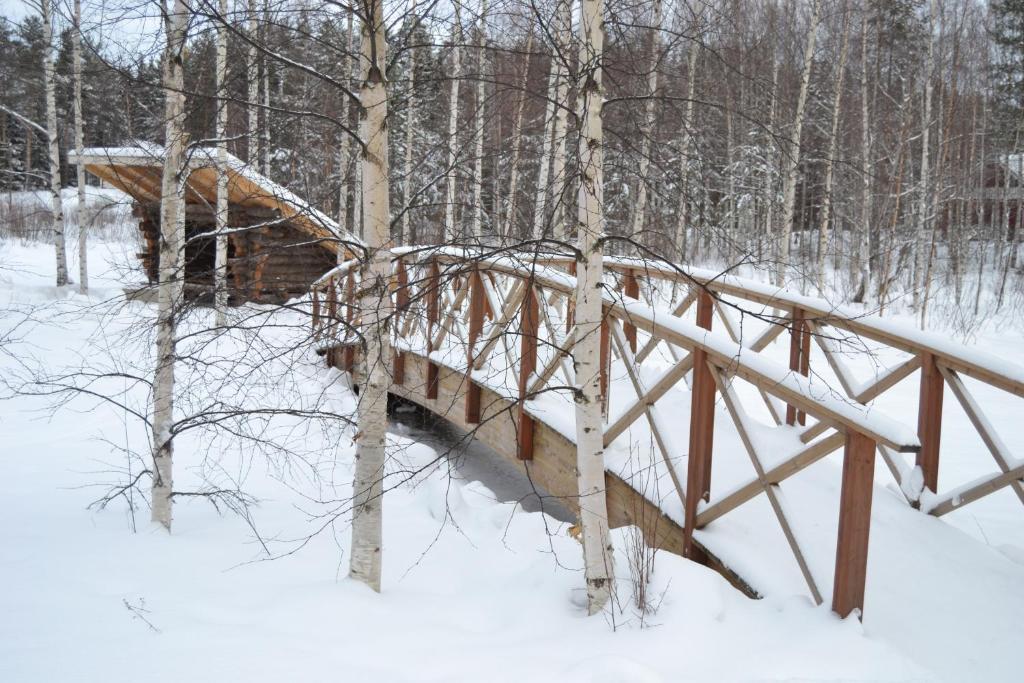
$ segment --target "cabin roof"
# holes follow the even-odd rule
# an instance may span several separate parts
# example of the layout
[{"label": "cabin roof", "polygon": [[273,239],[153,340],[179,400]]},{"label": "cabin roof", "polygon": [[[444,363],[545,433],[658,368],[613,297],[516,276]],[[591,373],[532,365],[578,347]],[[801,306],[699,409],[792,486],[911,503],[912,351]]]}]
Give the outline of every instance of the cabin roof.
[{"label": "cabin roof", "polygon": [[[267,178],[233,155],[226,154],[229,205],[277,210],[282,218],[309,235],[324,240],[321,245],[336,253],[343,242],[360,243],[349,231],[342,230],[336,222],[297,195]],[[86,170],[141,202],[159,202],[161,196],[164,148],[153,143],[131,147],[85,148],[80,156],[74,153],[68,154],[68,162],[74,164],[83,163]],[[215,208],[217,187],[217,149],[209,147],[191,148],[190,171],[186,192],[186,202],[190,204],[206,204]]]}]

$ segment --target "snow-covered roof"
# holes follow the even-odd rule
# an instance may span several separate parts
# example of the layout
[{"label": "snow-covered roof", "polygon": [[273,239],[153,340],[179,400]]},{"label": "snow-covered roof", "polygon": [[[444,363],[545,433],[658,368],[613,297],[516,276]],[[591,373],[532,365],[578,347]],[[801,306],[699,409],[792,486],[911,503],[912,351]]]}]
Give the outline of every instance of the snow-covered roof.
[{"label": "snow-covered roof", "polygon": [[[342,242],[360,243],[360,240],[340,227],[338,223],[297,195],[254,170],[251,166],[231,154],[226,154],[229,202],[235,205],[276,209],[293,225],[313,236],[324,239],[324,247],[336,252]],[[69,164],[83,163],[88,171],[131,195],[138,201],[160,201],[165,148],[152,143],[139,143],[135,147],[85,148],[80,156],[74,153],[68,155]],[[190,148],[188,191],[187,200],[191,203],[204,203],[215,204],[217,177],[217,149],[210,147]]]}]

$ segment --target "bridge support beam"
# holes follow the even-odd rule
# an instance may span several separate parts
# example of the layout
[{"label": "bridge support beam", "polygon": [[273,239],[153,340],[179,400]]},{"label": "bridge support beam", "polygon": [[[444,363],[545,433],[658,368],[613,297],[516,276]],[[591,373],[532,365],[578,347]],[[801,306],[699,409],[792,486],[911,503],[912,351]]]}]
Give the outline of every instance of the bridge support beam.
[{"label": "bridge support beam", "polygon": [[428,354],[426,380],[426,396],[429,400],[438,398],[439,374],[439,367],[429,359],[429,355],[433,350],[433,341],[439,319],[440,291],[440,272],[438,263],[436,259],[431,259],[429,266],[429,272],[426,291],[427,339]]},{"label": "bridge support beam", "polygon": [[[790,369],[806,377],[809,375],[809,362],[811,346],[810,328],[805,319],[805,311],[796,307],[793,311],[789,365]],[[786,425],[806,425],[806,413],[791,405],[787,405],[786,418]]]},{"label": "bridge support beam", "polygon": [[[634,270],[627,270],[624,276],[623,283],[623,294],[634,299],[639,299],[639,283]],[[636,355],[637,349],[637,329],[635,325],[626,321],[623,326],[623,331],[632,352]]]},{"label": "bridge support beam", "polygon": [[534,448],[534,420],[525,410],[528,386],[536,372],[538,343],[539,317],[539,302],[532,282],[526,282],[526,291],[521,306],[521,318],[520,325],[521,345],[520,364],[518,381],[519,399],[517,423],[517,458],[521,460],[532,460]]},{"label": "bridge support beam", "polygon": [[922,445],[917,454],[916,463],[922,470],[924,487],[934,492],[938,492],[938,478],[944,384],[944,379],[934,354],[923,353],[921,357],[921,373],[918,424],[918,436]]},{"label": "bridge support beam", "polygon": [[[692,537],[696,522],[698,504],[701,499],[708,501],[710,497],[710,489],[713,443],[715,395],[715,381],[708,364],[707,352],[697,347],[693,352],[694,357],[686,496],[684,511],[684,556],[698,561],[702,561],[702,553],[697,553]],[[697,310],[697,324],[705,329],[711,329],[713,309],[713,299],[707,291],[701,291],[698,297]]]},{"label": "bridge support beam", "polygon": [[475,360],[477,342],[482,333],[485,313],[485,292],[479,269],[474,267],[469,281],[470,292],[468,338],[465,413],[465,421],[470,424],[476,424],[480,422],[481,389],[470,377]]},{"label": "bridge support beam", "polygon": [[872,439],[855,432],[847,432],[845,445],[833,594],[832,610],[844,618],[855,610],[859,612],[858,617],[863,618],[864,598],[871,512],[876,444]]}]

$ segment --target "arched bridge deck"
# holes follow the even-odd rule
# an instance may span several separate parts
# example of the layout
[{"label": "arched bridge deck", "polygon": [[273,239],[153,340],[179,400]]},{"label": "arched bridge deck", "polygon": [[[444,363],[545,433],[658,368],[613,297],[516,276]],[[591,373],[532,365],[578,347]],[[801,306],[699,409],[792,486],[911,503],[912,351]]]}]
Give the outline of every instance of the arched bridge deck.
[{"label": "arched bridge deck", "polygon": [[[601,328],[608,510],[611,527],[637,524],[649,544],[705,562],[751,596],[761,589],[746,563],[737,571],[735,548],[746,542],[727,521],[738,514],[770,519],[813,600],[820,603],[831,594],[832,608],[842,616],[863,608],[876,454],[880,454],[908,504],[937,517],[1008,486],[1024,503],[1024,463],[1013,457],[962,378],[967,376],[1017,397],[1024,397],[1024,368],[985,356],[960,345],[763,284],[663,263],[607,258],[604,319]],[[577,509],[571,356],[577,329],[572,321],[573,263],[565,257],[516,253],[499,255],[445,248],[396,251],[393,287],[393,393],[472,433],[504,457],[521,463],[533,482],[572,509]],[[331,365],[355,372],[358,343],[358,273],[349,261],[313,285],[314,332]],[[998,472],[941,492],[937,486],[944,386],[949,386],[998,467]],[[840,449],[843,457],[840,492],[815,483],[818,501],[831,499],[835,526],[808,519],[789,505],[782,489],[812,465]],[[920,370],[919,411],[884,416],[871,403]],[[819,560],[807,557],[808,543],[823,544],[832,533],[835,561],[827,583]],[[889,360],[862,379],[851,368],[851,357],[886,350]],[[789,363],[773,359],[767,348],[781,335],[789,335]],[[811,369],[812,345],[817,345],[826,367]],[[696,309],[695,323],[683,319],[690,308]]]}]

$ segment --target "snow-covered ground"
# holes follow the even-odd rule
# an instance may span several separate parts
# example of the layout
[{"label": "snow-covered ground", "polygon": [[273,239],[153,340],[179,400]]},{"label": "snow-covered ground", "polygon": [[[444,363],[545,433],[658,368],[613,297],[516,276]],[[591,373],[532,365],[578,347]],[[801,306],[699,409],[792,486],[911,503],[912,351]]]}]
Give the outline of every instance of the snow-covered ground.
[{"label": "snow-covered ground", "polygon": [[[604,618],[584,617],[579,547],[556,519],[499,502],[483,484],[454,476],[431,448],[396,435],[393,475],[424,470],[388,492],[385,501],[384,591],[379,596],[346,579],[348,530],[343,501],[349,497],[353,449],[350,430],[337,418],[313,420],[278,413],[235,437],[200,427],[181,434],[176,445],[176,489],[198,491],[239,486],[258,501],[245,516],[219,512],[202,497],[177,499],[173,535],[150,525],[144,500],[118,498],[102,509],[89,506],[141,463],[125,454],[146,450],[147,430],[128,410],[146,411],[146,386],[127,377],[148,368],[150,306],[124,302],[120,292],[137,246],[125,241],[93,242],[90,251],[92,290],[88,297],[53,288],[52,248],[39,244],[0,242],[0,334],[12,329],[16,339],[0,350],[0,374],[13,379],[40,365],[51,377],[80,366],[120,374],[95,380],[106,395],[119,391],[121,406],[82,396],[53,411],[55,396],[18,396],[0,404],[0,681],[549,680],[553,681],[906,680],[1019,680],[1020,614],[1024,613],[1023,516],[1005,501],[975,510],[981,532],[966,533],[971,518],[940,521],[909,510],[890,490],[876,488],[866,621],[839,620],[826,607],[812,606],[793,567],[763,601],[747,600],[710,570],[658,552],[651,591],[660,607],[643,625],[630,604],[625,531],[614,535],[622,607]],[[200,335],[188,347],[212,359],[237,358],[240,363],[183,370],[188,410],[217,395],[237,405],[324,407],[339,417],[351,413],[353,399],[338,372],[326,370],[308,346],[287,350],[303,337],[306,323],[288,312],[266,313],[249,308],[245,326],[219,338]],[[792,501],[808,516],[835,503],[835,465],[831,460],[807,472],[821,487]],[[824,556],[834,552],[834,522],[825,520],[810,533],[823,539],[812,560],[824,578],[831,578]],[[715,458],[739,443],[719,419]],[[977,343],[1006,352],[1014,343],[986,336]],[[1002,435],[1020,453],[1022,429]],[[956,456],[944,459],[944,476],[961,467]],[[262,440],[281,446],[273,452],[257,447]],[[943,433],[956,444],[956,427]],[[793,562],[784,554],[766,561]]]}]

